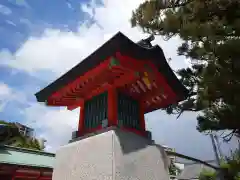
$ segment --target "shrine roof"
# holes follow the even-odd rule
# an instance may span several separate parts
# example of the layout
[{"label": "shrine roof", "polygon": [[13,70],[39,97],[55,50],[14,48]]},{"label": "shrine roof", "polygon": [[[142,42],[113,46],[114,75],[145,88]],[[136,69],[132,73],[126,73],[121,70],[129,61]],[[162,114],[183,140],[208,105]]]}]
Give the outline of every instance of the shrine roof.
[{"label": "shrine roof", "polygon": [[93,69],[98,66],[98,65],[109,57],[115,56],[116,52],[120,52],[120,53],[131,57],[137,60],[150,60],[158,69],[160,73],[164,76],[168,83],[176,94],[181,98],[179,99],[183,99],[188,96],[188,91],[181,83],[171,69],[166,60],[162,49],[157,45],[150,48],[146,48],[139,45],[130,40],[130,39],[120,32],[119,32],[99,48],[91,54],[70,70],[55,81],[37,93],[35,95],[39,102],[45,102],[48,98],[50,96],[55,92],[64,87],[73,81],[80,76]]},{"label": "shrine roof", "polygon": [[15,147],[9,146],[0,146],[0,164],[20,165],[25,166],[36,167],[49,168],[53,168],[53,166],[55,159],[55,154],[49,153],[43,151],[39,151],[22,148]]}]

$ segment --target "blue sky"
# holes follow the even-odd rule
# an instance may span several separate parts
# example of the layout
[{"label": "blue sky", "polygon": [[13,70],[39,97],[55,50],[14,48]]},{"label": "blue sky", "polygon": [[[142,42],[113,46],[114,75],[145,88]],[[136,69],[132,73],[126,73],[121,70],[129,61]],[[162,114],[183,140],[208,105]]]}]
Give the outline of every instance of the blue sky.
[{"label": "blue sky", "polygon": [[[65,109],[46,107],[42,104],[36,102],[34,94],[56,78],[78,63],[117,32],[121,31],[134,41],[137,41],[147,35],[137,28],[131,28],[129,21],[131,15],[131,11],[138,6],[141,1],[137,0],[124,0],[120,1],[116,0],[107,0],[103,1],[93,0],[86,0],[82,1],[72,0],[36,0],[32,1],[22,0],[6,0],[0,2],[0,102],[0,119],[11,121],[17,121],[28,125],[36,129],[36,136],[47,138],[47,150],[53,151],[61,145],[66,144],[70,138],[71,132],[76,129],[79,109],[72,112]],[[185,113],[176,121],[176,117],[167,115],[161,111],[157,111],[147,115],[147,128],[152,131],[153,136],[157,143],[173,147],[179,152],[203,159],[213,159],[212,147],[209,137],[202,134],[196,131],[196,113]],[[160,37],[157,37],[154,43],[159,44],[163,49],[167,58],[172,57],[171,65],[174,70],[188,65],[187,61],[182,57],[177,57],[176,48],[181,42],[177,37],[167,42]],[[226,153],[232,145],[225,144],[221,145]]]},{"label": "blue sky", "polygon": [[1,25],[1,34],[5,36],[10,37],[1,41],[1,48],[10,48],[14,51],[25,40],[31,35],[40,36],[43,31],[47,28],[56,28],[67,31],[72,31],[76,32],[79,24],[82,21],[86,18],[88,18],[88,14],[85,13],[80,10],[80,3],[89,3],[84,0],[79,1],[71,0],[54,0],[50,1],[46,0],[31,1],[17,0],[8,0],[1,2],[2,12],[0,17]]}]

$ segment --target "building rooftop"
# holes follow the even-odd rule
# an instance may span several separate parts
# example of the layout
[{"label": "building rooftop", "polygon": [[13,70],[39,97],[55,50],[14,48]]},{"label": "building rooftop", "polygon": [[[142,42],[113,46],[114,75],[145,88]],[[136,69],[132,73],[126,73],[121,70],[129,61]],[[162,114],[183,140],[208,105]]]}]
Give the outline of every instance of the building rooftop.
[{"label": "building rooftop", "polygon": [[15,122],[15,125],[19,128],[25,128],[29,130],[34,131],[34,129],[22,124],[18,122]]},{"label": "building rooftop", "polygon": [[20,148],[9,146],[0,146],[0,164],[7,164],[35,167],[49,168],[53,168],[54,163],[55,159],[55,154],[42,151],[31,150],[27,149]]},{"label": "building rooftop", "polygon": [[[202,164],[196,163],[191,163],[193,164],[184,165],[184,169],[183,170],[177,178],[179,180],[184,180],[195,179],[199,179],[199,177],[200,173],[204,170],[209,171],[213,171],[215,170]],[[212,162],[211,163],[212,165],[216,165],[216,163]]]}]

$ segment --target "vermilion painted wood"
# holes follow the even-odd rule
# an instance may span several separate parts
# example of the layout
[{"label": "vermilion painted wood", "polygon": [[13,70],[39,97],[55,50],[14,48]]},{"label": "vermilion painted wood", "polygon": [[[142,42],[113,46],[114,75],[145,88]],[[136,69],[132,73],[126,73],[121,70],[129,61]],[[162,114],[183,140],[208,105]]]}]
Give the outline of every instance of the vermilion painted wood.
[{"label": "vermilion painted wood", "polygon": [[[86,100],[86,96],[90,94],[91,94],[92,90],[97,88],[100,83],[101,85],[101,82],[106,78],[106,74],[108,73],[104,73],[100,75],[99,76],[99,77],[95,79],[93,83],[86,87],[85,90],[80,93],[74,96],[76,96],[75,101],[74,99],[71,101],[66,103],[65,106],[69,106],[68,109],[71,110],[72,110],[82,105],[83,101]],[[67,98],[66,97],[62,97],[62,101],[65,102],[63,101]],[[79,99],[79,100],[77,99],[78,97]]]},{"label": "vermilion painted wood", "polygon": [[[92,81],[90,84],[85,86],[81,92],[80,90],[77,94],[75,91],[73,91],[72,96],[75,96],[75,98],[68,97],[68,95],[66,95],[66,92],[62,97],[58,97],[60,104],[63,104],[65,106],[71,106],[67,108],[70,110],[72,110],[82,105],[83,101],[86,100],[85,96],[91,94],[92,89],[96,89],[96,87],[104,81],[108,75],[108,72],[104,71],[106,72],[103,71],[98,77],[93,80]],[[51,101],[48,103],[56,104],[56,100],[54,103],[53,99],[55,98],[51,97],[52,98],[48,100]],[[76,100],[77,99],[79,100]]]},{"label": "vermilion painted wood", "polygon": [[164,77],[160,74],[162,73],[159,73],[158,69],[150,62],[148,62],[148,65],[152,68],[153,72],[153,74],[156,78],[156,82],[158,86],[162,86],[164,89],[164,90],[168,96],[170,101],[171,98],[172,99],[176,99],[177,97],[176,95],[168,84]]},{"label": "vermilion painted wood", "polygon": [[84,132],[84,103],[80,108],[80,113],[78,127],[78,135],[81,136]]},{"label": "vermilion painted wood", "polygon": [[[124,66],[128,66],[130,68],[135,69],[139,69],[139,71],[142,67],[146,67],[148,66],[153,70],[153,74],[149,73],[149,75],[151,79],[156,79],[158,84],[159,83],[163,85],[162,86],[166,87],[166,89],[169,93],[169,95],[174,96],[175,96],[175,94],[170,87],[167,82],[158,70],[154,64],[150,61],[144,60],[146,61],[139,61],[135,59],[128,56],[125,56],[120,53],[117,53],[118,58],[120,58],[124,64]],[[126,63],[129,62],[131,63]],[[147,72],[147,69],[146,70]]]},{"label": "vermilion painted wood", "polygon": [[[67,109],[71,111],[79,107],[83,107],[84,105],[84,99],[81,98],[80,97],[74,105],[67,106]],[[72,102],[71,101],[71,103],[72,103]]]},{"label": "vermilion painted wood", "polygon": [[110,58],[108,58],[108,59],[98,65],[98,66],[91,70],[87,72],[82,76],[81,75],[78,79],[74,80],[74,81],[53,94],[51,97],[55,97],[62,96],[65,92],[74,87],[78,84],[85,81],[91,77],[95,77],[99,75],[100,73],[104,71],[107,65],[109,64]]},{"label": "vermilion painted wood", "polygon": [[[173,102],[176,101],[176,95],[170,87],[164,78],[153,63],[149,61],[144,61],[146,62],[140,61],[138,61],[130,57],[122,55],[121,53],[117,53],[117,57],[122,60],[121,62],[124,66],[128,66],[130,68],[139,68],[139,71],[144,65],[146,68],[146,65],[152,69],[153,73],[149,73],[148,71],[149,77],[149,79],[154,80],[156,81],[157,85],[161,85],[163,87],[164,91],[168,97],[167,99],[162,99],[162,102],[157,103],[156,105],[160,106],[158,108],[164,107],[165,105]],[[155,95],[160,95],[159,91],[161,90],[157,89],[152,91],[151,91],[144,95],[144,98],[141,98],[142,101],[147,101],[145,100],[151,101],[151,100]],[[145,107],[145,112],[150,111],[149,107]],[[158,107],[153,107],[153,109],[156,109]],[[133,96],[134,96],[133,93],[129,93]],[[128,64],[126,62],[132,62]],[[139,64],[138,65],[138,66],[135,65]],[[134,93],[135,95],[137,94],[135,93]],[[155,93],[156,90],[156,94]],[[147,72],[147,69],[146,70]]]},{"label": "vermilion painted wood", "polygon": [[[83,89],[80,91],[76,92],[73,90],[71,91],[73,91],[71,95],[76,97],[75,98],[76,99],[77,97],[82,98],[79,103],[80,105],[81,103],[81,101],[84,100],[84,96],[87,96],[85,95],[91,93],[91,90],[94,89],[105,80],[108,74],[108,72],[104,71],[98,75],[95,79],[93,79],[91,83],[85,85]],[[69,103],[67,100],[69,95],[66,93],[64,94],[60,97],[59,98],[63,103],[65,99],[66,101],[65,100],[66,105],[71,105],[75,101],[74,98],[70,98],[71,99],[72,99]]]},{"label": "vermilion painted wood", "polygon": [[116,55],[117,58],[120,62],[121,66],[122,66],[130,70],[140,71],[141,70],[145,67],[145,61],[139,61],[135,59],[128,56],[125,56],[119,52],[117,52]]},{"label": "vermilion painted wood", "polygon": [[[47,180],[51,180],[52,178],[52,170],[45,170],[41,168],[22,167],[21,166],[6,164],[7,165],[0,164],[0,178],[2,173],[8,175],[13,179],[11,180],[15,180],[16,178],[25,180],[28,179],[32,179]],[[49,174],[44,174],[47,172]]]},{"label": "vermilion painted wood", "polygon": [[[88,95],[86,95],[86,98],[85,96],[83,101],[86,101],[97,95],[102,93],[108,90],[110,88],[108,87],[112,87],[110,85],[106,85],[106,86],[99,88],[96,89],[88,93]],[[66,105],[68,110],[73,110],[79,107],[81,107],[84,105],[80,102],[82,102],[82,100],[78,101],[74,101],[76,102],[72,101],[72,102],[65,105],[65,107]]]},{"label": "vermilion painted wood", "polygon": [[43,177],[39,176],[41,177],[33,176],[24,175],[22,176],[14,176],[13,175],[12,180],[16,180],[16,178],[19,180],[20,179],[25,180],[29,180],[27,179],[31,180],[35,180],[33,179],[40,180],[52,180],[52,177]]},{"label": "vermilion painted wood", "polygon": [[[93,77],[94,75],[98,77],[102,77],[104,76],[100,74],[96,74],[98,73],[106,71],[107,68],[110,60],[108,59],[101,64],[101,66],[99,66],[87,73],[83,76],[69,85],[65,88],[63,88],[59,91],[53,94],[49,99],[49,105],[54,105],[55,101],[51,101],[51,99],[57,99],[57,97],[63,97],[67,95],[68,96],[75,97],[73,96],[80,93],[79,90],[75,87],[73,87],[77,85],[77,82],[82,81],[85,79],[89,79],[86,77],[89,76]],[[132,64],[131,62],[127,62],[127,59],[125,59],[120,56],[119,57],[120,65],[123,70],[136,71],[142,69],[143,65],[143,64],[132,66]],[[89,88],[90,89],[96,85],[96,82],[90,82],[90,87],[88,88],[87,84],[83,89],[82,92],[89,93]],[[121,85],[121,83],[116,82],[115,85]],[[125,79],[125,77],[124,77],[119,80],[121,81]],[[105,82],[108,78],[104,78]],[[108,75],[108,77],[111,77],[111,75]],[[66,103],[69,103],[67,100]],[[118,65],[114,66],[114,67],[118,67],[116,66]],[[132,67],[133,69],[133,70],[131,69]],[[61,103],[58,104],[61,105]],[[127,77],[128,75],[125,76]],[[114,72],[114,68],[113,69]]]},{"label": "vermilion painted wood", "polygon": [[[132,72],[136,71],[143,72],[144,65],[145,66],[146,66],[142,61],[138,61],[128,57],[125,57],[119,53],[117,54],[120,62],[121,67],[115,66],[119,69],[123,68],[122,69],[131,71],[130,67],[131,68],[133,69]],[[72,102],[71,97],[68,99],[70,97],[66,97],[62,98],[62,103],[60,99],[60,103],[56,101],[52,103],[53,106],[55,102],[56,105],[64,105],[74,106],[67,109],[73,109],[80,106],[81,104],[82,99],[81,99],[77,102]],[[93,83],[95,82],[90,83],[92,84],[90,88],[83,88],[84,90],[84,94],[88,94],[88,97],[84,97],[85,99],[94,96],[89,93],[91,88],[97,87],[97,84],[102,84],[107,81],[109,77],[112,77],[112,74],[106,74],[108,73],[104,74],[108,77],[101,78],[102,82],[98,79],[98,83]],[[129,84],[133,83],[131,81],[135,82],[134,81],[134,77],[130,82],[126,82],[130,79],[128,74],[126,74],[114,81],[114,86],[121,87],[123,83],[124,84]],[[167,93],[166,89],[168,89],[168,88],[165,84],[161,75],[158,72],[160,78],[161,84],[165,90],[166,95]],[[94,91],[95,93],[93,94],[96,94],[96,92],[102,92],[103,90],[107,90],[108,87],[102,87],[103,88],[102,90],[101,87]],[[152,94],[148,96],[147,96],[146,100],[151,100],[153,94],[152,92],[147,94]],[[133,96],[134,96],[134,93],[129,93]],[[111,69],[113,69],[112,71],[114,72],[114,68]],[[150,67],[153,69],[154,69],[154,67]],[[150,66],[154,66],[152,65],[150,64]],[[135,92],[135,96],[137,95]],[[150,75],[152,74],[150,73],[149,73]],[[75,91],[72,92],[75,93]],[[171,92],[171,87],[170,90]]]},{"label": "vermilion painted wood", "polygon": [[52,180],[52,177],[39,177],[39,179],[37,180]]},{"label": "vermilion painted wood", "polygon": [[83,98],[88,94],[94,89],[95,89],[99,86],[101,86],[102,82],[104,82],[109,75],[109,71],[107,71],[107,68],[102,70],[104,71],[97,76],[97,77],[92,80],[92,82],[85,86],[84,87],[80,92],[73,92],[73,95],[80,95],[80,97],[84,97]]},{"label": "vermilion painted wood", "polygon": [[[60,99],[60,100],[51,99],[47,101],[46,104],[48,106],[67,106],[68,104],[72,104],[73,102],[73,100],[69,100],[63,99],[65,100]],[[85,100],[83,99],[78,97],[77,99],[76,97],[78,106],[76,108],[82,105],[82,102]]]},{"label": "vermilion painted wood", "polygon": [[146,106],[145,108],[145,112],[149,112],[153,110],[156,110],[160,108],[166,108],[169,104],[169,102],[168,101],[164,101],[161,103],[156,103],[155,105],[153,102],[150,106]]},{"label": "vermilion painted wood", "polygon": [[124,87],[119,87],[119,91],[131,97],[136,100],[139,100],[141,96],[141,93],[139,93],[139,94],[135,92],[131,92],[132,84],[136,83],[134,81],[133,83],[125,85]]},{"label": "vermilion painted wood", "polygon": [[[83,75],[85,76],[82,76],[79,78],[73,83],[72,82],[68,89],[69,91],[69,89],[73,89],[73,90],[75,89],[77,85],[81,84],[81,82],[83,82],[91,77],[93,80],[96,77],[101,77],[101,74],[104,73],[109,63],[109,60],[107,60],[105,61],[95,68],[88,72]],[[80,91],[85,91],[86,87],[87,88],[87,83],[82,90]],[[88,84],[92,85],[95,83],[93,82],[89,82]]]},{"label": "vermilion painted wood", "polygon": [[130,72],[123,75],[123,76],[115,80],[113,84],[113,87],[118,88],[128,84],[130,84],[134,82],[138,79],[140,78],[138,77],[133,73],[135,72]]},{"label": "vermilion painted wood", "polygon": [[35,171],[29,170],[31,171],[25,170],[24,171],[26,172],[20,172],[16,171],[14,175],[14,178],[20,178],[25,179],[32,178],[36,179],[39,178],[40,174],[41,176],[41,172],[39,171]]},{"label": "vermilion painted wood", "polygon": [[[89,133],[102,129],[101,125],[93,129],[88,129],[84,128],[84,101],[88,100],[97,95],[104,92],[108,91],[108,126],[117,126],[117,91],[122,91],[140,102],[140,124],[141,130],[138,130],[131,128],[122,127],[122,129],[136,133],[145,136],[145,123],[144,114],[149,111],[163,107],[176,101],[176,95],[153,63],[149,61],[140,61],[117,52],[116,57],[119,63],[110,66],[110,58],[101,63],[100,65],[86,73],[59,91],[53,94],[48,100],[48,105],[60,106],[59,105],[67,106],[69,110],[73,110],[81,105],[78,129],[79,135],[80,137],[84,134]],[[147,71],[147,76],[150,82],[155,82],[157,86],[156,87],[152,86],[151,89],[146,87],[142,80],[142,75]],[[139,87],[140,80],[144,88],[139,88],[139,93],[130,89],[134,88],[134,84]],[[164,89],[164,94],[168,97],[164,99],[161,93],[160,86]],[[159,96],[162,100],[151,101],[155,96]],[[147,100],[151,103],[149,105],[145,104]],[[84,86],[80,83],[87,81]]]},{"label": "vermilion painted wood", "polygon": [[[73,109],[77,107],[82,103],[81,101],[84,100],[85,99],[86,101],[86,96],[89,96],[91,93],[90,92],[98,87],[100,85],[105,83],[108,79],[113,77],[112,72],[108,69],[108,65],[104,63],[105,65],[105,69],[102,69],[102,73],[98,75],[98,76],[89,83],[89,85],[85,85],[83,89],[81,91],[74,89],[76,90],[71,89],[72,91],[72,93],[70,94],[65,93],[64,96],[60,97],[59,96],[60,102],[57,104],[59,105],[63,105],[64,103],[66,107],[67,103],[69,106],[73,106],[74,107],[69,107],[69,109]],[[75,99],[73,98],[77,96],[85,97],[79,100],[81,102],[72,104],[71,99]],[[57,102],[54,102],[53,99],[54,97],[51,96],[51,97],[48,104],[51,105],[55,105],[53,104]],[[107,63],[108,63],[108,61],[104,61]]]},{"label": "vermilion painted wood", "polygon": [[109,126],[116,126],[117,124],[117,91],[114,87],[110,87],[112,88],[109,88],[108,93],[108,122]]},{"label": "vermilion painted wood", "polygon": [[145,126],[145,122],[144,113],[145,109],[144,102],[143,101],[139,101],[139,109],[140,107],[139,111],[139,115],[140,119],[138,120],[140,120],[140,124],[141,130],[145,131],[146,130]]},{"label": "vermilion painted wood", "polygon": [[[99,88],[92,91],[87,91],[85,97],[84,95],[84,100],[87,100],[92,98],[92,97],[97,95],[103,92],[108,91],[109,88],[118,88],[125,85],[125,84],[129,84],[135,82],[140,77],[137,77],[133,71],[125,73],[124,71],[120,72],[124,75],[120,76],[118,75],[120,74],[116,74],[112,73],[107,75],[109,76],[104,78],[105,80],[101,82],[103,84],[107,82],[108,83],[104,85],[106,86],[99,87]],[[76,103],[69,106],[68,105],[68,110],[72,110],[80,106],[78,102],[74,102]],[[116,75],[120,77],[116,79]],[[112,81],[112,82],[110,85],[109,83]],[[107,78],[109,80],[106,80]],[[114,76],[115,78],[113,78]],[[114,68],[113,69],[114,71]]]},{"label": "vermilion painted wood", "polygon": [[[119,88],[120,86],[121,88],[122,84],[131,84],[131,81],[135,82],[133,81],[136,79],[130,80],[130,76],[126,74],[127,75],[123,75],[123,77],[116,80],[115,81],[113,85]],[[146,97],[143,99],[145,100],[151,101],[151,98],[155,96],[155,95],[159,95],[159,90],[154,90],[154,89],[150,92],[148,92],[148,94],[144,96],[140,95],[143,97]],[[161,85],[165,91],[165,92],[169,100],[169,97],[174,97],[168,94],[169,90],[165,90],[169,88],[163,84],[167,84],[161,79]],[[103,86],[101,90],[101,88],[97,88],[99,89],[93,91],[95,96],[96,93],[96,96],[98,92],[102,92],[108,89],[110,87],[105,86],[105,87]],[[70,108],[68,109],[73,109],[80,106],[81,104],[81,99],[79,103],[78,101],[75,105],[72,106],[76,106],[74,108]],[[87,99],[93,97],[93,94],[89,93],[89,90],[88,92],[88,97],[84,97]],[[138,94],[131,93],[129,94],[136,97],[137,95],[141,96]],[[64,103],[71,103],[71,101],[65,99]],[[156,79],[157,84],[159,84],[157,80]],[[171,100],[175,100],[174,98]],[[111,77],[111,75],[108,76]],[[162,103],[165,104],[164,102]],[[164,101],[166,100],[162,100]],[[106,78],[107,80],[107,77]],[[170,90],[171,92],[171,89]]]}]

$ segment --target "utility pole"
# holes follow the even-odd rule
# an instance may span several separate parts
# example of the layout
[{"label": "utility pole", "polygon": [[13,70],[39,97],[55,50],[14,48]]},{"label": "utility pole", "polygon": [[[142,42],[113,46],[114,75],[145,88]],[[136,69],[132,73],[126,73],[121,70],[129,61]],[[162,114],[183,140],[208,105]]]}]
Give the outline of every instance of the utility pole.
[{"label": "utility pole", "polygon": [[[217,163],[219,167],[220,168],[220,161],[219,155],[217,150],[217,146],[216,146],[213,134],[211,132],[210,137],[212,142],[213,148],[213,149]],[[217,173],[217,180],[225,180],[223,178],[221,169],[220,169],[219,170]]]},{"label": "utility pole", "polygon": [[224,158],[221,148],[218,136],[215,134],[214,133],[214,138],[216,141],[217,147],[219,154],[220,158],[224,159]]}]

